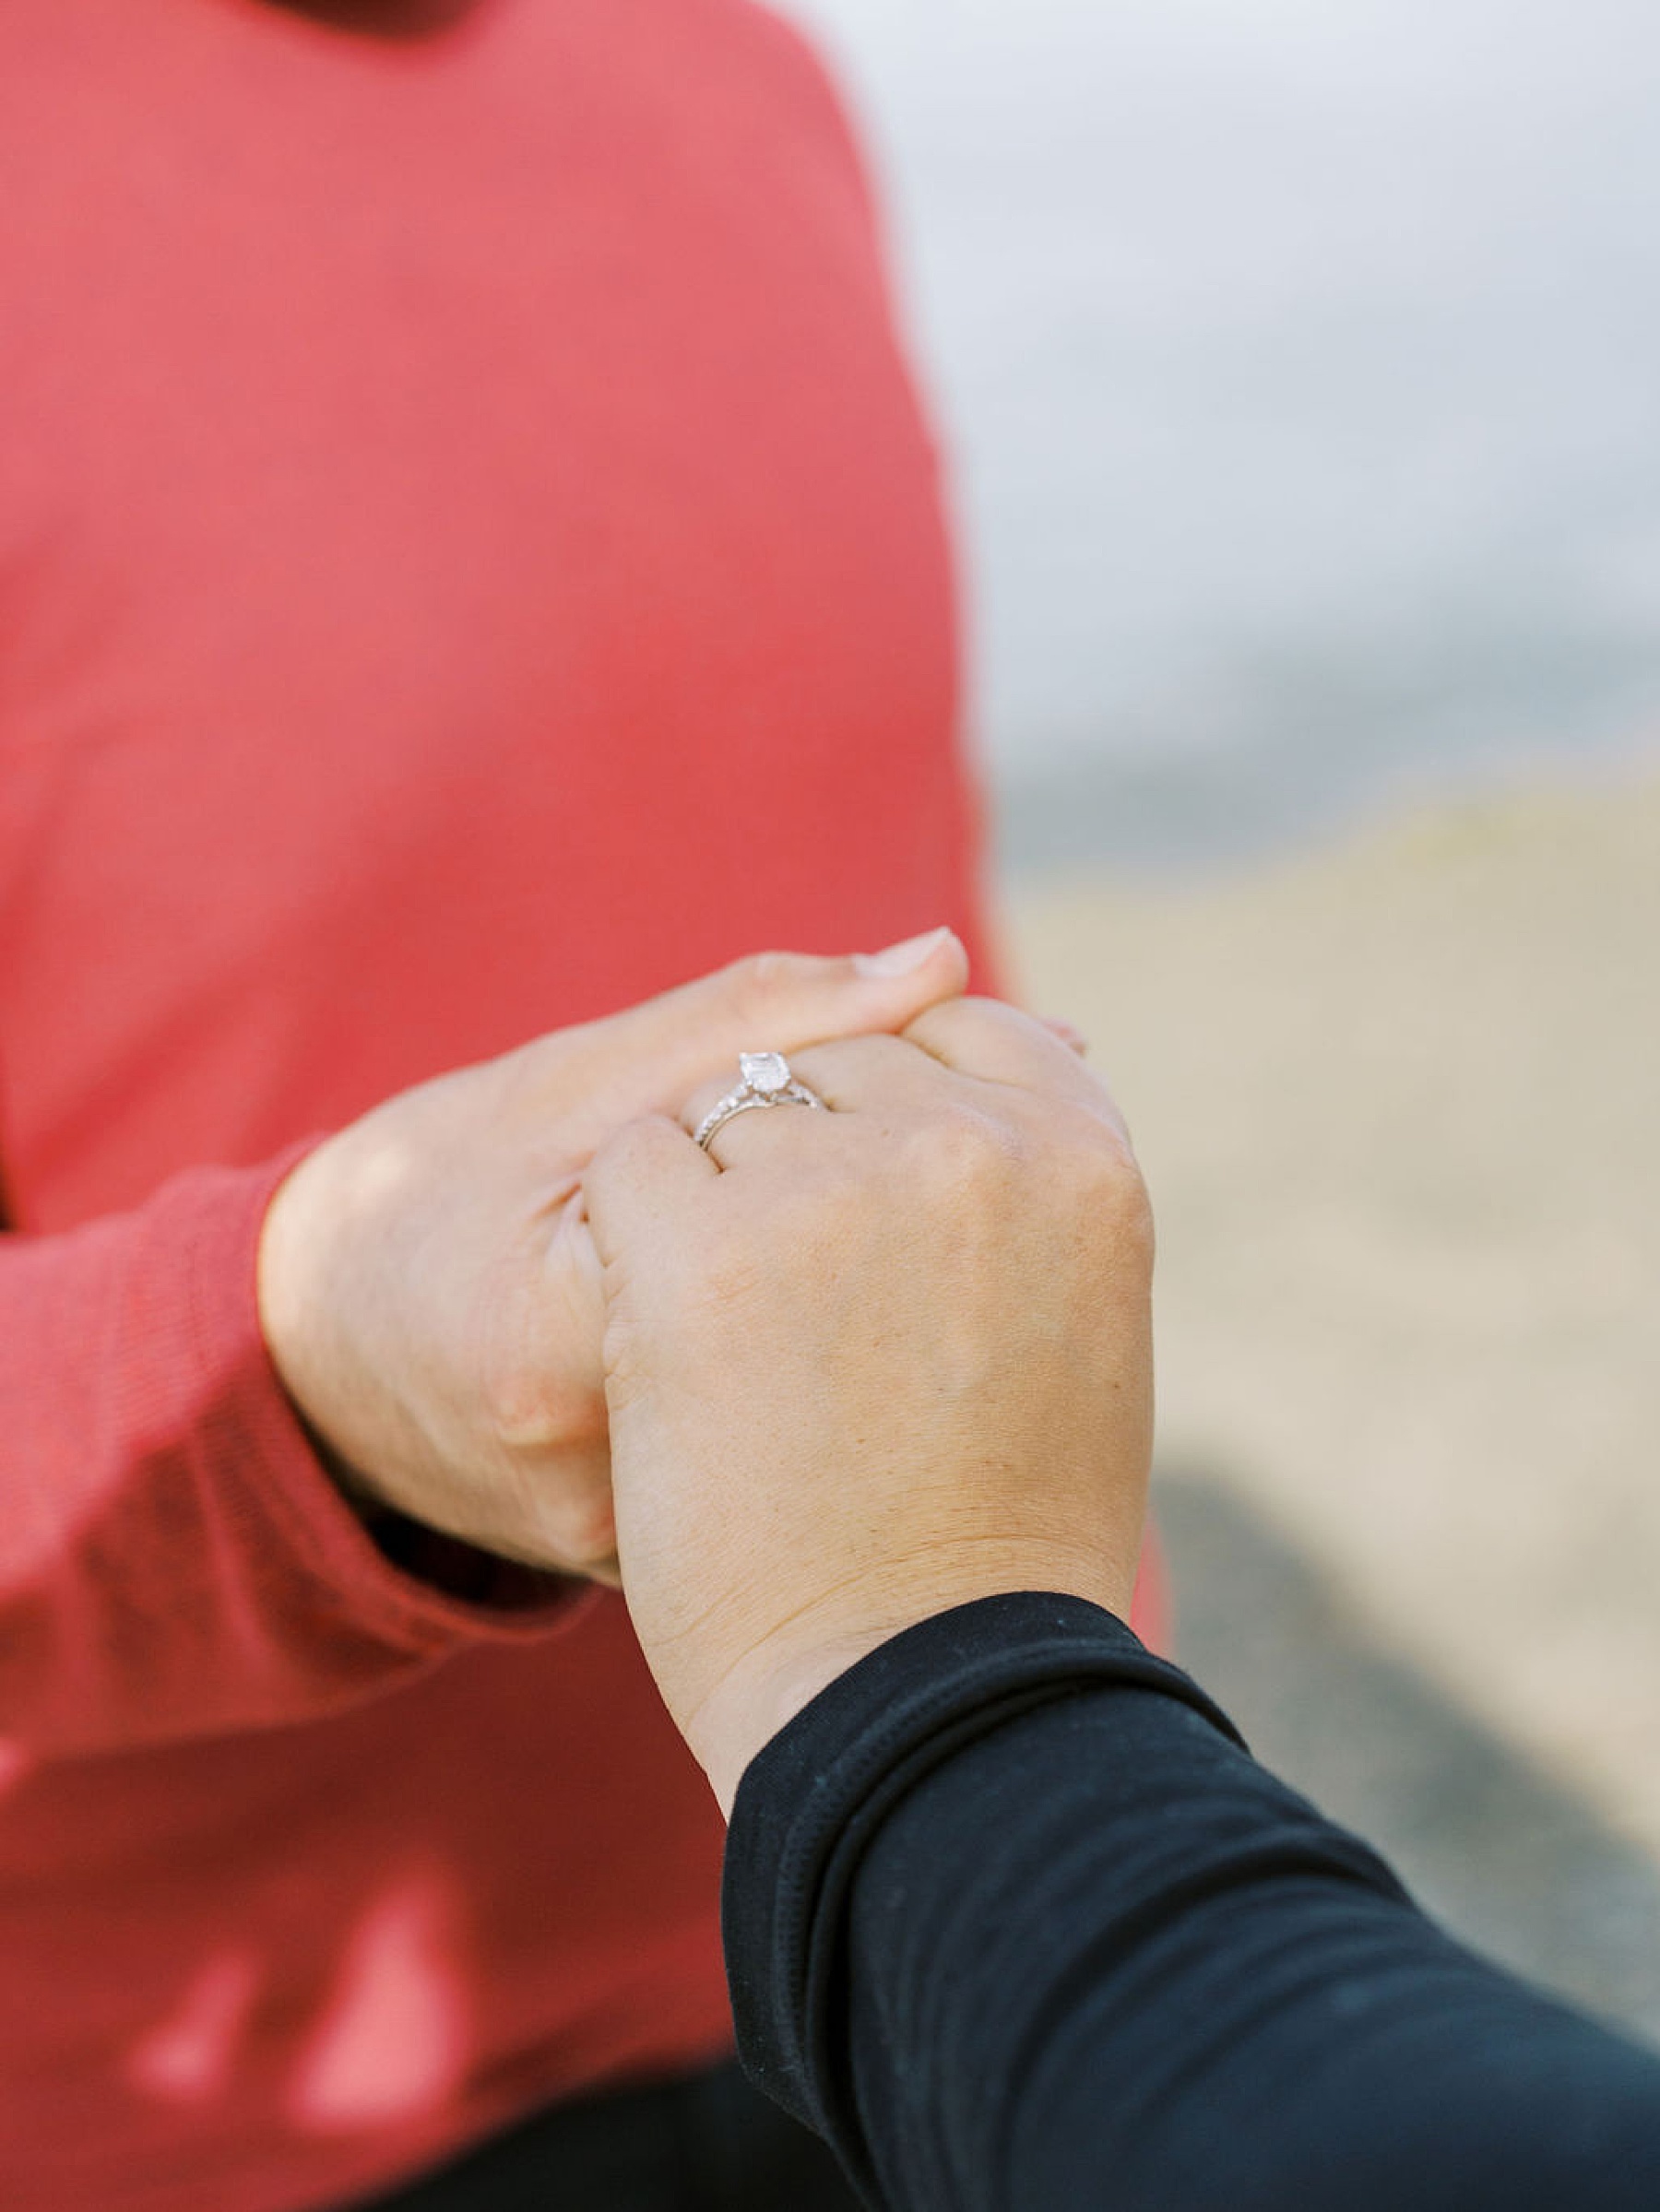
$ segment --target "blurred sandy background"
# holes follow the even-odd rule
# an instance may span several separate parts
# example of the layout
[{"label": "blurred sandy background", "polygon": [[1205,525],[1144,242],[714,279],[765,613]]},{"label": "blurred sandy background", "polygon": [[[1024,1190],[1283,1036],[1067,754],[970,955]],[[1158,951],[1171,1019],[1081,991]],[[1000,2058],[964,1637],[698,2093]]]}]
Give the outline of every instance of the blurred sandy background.
[{"label": "blurred sandy background", "polygon": [[1124,888],[1106,869],[1018,883],[1009,917],[1030,1002],[1078,1021],[1130,1116],[1158,1211],[1162,1493],[1177,1574],[1179,1650],[1240,1713],[1259,1748],[1329,1805],[1388,1839],[1442,1905],[1522,1962],[1659,2031],[1660,1873],[1660,781],[1547,787],[1417,813],[1300,855],[1162,889]]},{"label": "blurred sandy background", "polygon": [[900,272],[963,525],[976,718],[992,778],[1011,933],[1031,1002],[1078,1021],[1122,1096],[1161,1221],[1161,1514],[1175,1573],[1180,1650],[1275,1765],[1388,1848],[1432,1905],[1516,1963],[1660,2036],[1660,13],[1633,0],[792,0],[837,58],[882,173]]}]

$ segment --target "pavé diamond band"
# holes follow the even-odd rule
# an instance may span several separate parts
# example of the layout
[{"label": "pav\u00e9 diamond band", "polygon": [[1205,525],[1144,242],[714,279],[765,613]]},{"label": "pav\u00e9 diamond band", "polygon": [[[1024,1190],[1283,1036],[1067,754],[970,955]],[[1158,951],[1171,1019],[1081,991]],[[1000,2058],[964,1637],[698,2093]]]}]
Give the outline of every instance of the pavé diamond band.
[{"label": "pav\u00e9 diamond band", "polygon": [[741,1083],[718,1101],[703,1120],[694,1134],[694,1142],[706,1151],[713,1136],[729,1120],[745,1112],[788,1104],[801,1105],[822,1112],[827,1110],[824,1101],[792,1075],[785,1057],[774,1051],[740,1054]]}]

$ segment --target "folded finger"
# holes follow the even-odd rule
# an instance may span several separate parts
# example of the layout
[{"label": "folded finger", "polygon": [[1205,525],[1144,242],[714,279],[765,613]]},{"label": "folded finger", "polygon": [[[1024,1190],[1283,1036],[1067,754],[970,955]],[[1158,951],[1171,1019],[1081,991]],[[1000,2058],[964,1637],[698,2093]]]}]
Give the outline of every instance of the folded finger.
[{"label": "folded finger", "polygon": [[714,1175],[714,1166],[686,1138],[686,1134],[665,1116],[647,1116],[624,1127],[601,1146],[584,1173],[582,1187],[585,1209],[600,1266],[626,1265],[634,1251],[644,1248],[665,1217],[682,1213]]},{"label": "folded finger", "polygon": [[650,1111],[671,1111],[686,1091],[757,1041],[785,1051],[824,1038],[874,1031],[897,1032],[925,1007],[965,988],[967,956],[950,930],[941,929],[879,954],[826,957],[778,952],[757,954],[592,1026],[587,1034],[598,1055],[585,1089],[591,1106],[606,1127]]},{"label": "folded finger", "polygon": [[904,1038],[960,1075],[1073,1101],[1104,1117],[1122,1134],[1122,1118],[1105,1082],[1085,1064],[1075,1045],[1044,1023],[1000,1000],[965,998],[927,1009],[906,1027]]}]

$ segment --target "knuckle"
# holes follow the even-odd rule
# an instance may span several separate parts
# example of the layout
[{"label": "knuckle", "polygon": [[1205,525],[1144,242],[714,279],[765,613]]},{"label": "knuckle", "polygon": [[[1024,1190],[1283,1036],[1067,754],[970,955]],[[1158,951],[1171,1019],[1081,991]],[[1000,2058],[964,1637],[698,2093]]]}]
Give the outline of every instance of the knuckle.
[{"label": "knuckle", "polygon": [[610,1491],[586,1486],[548,1500],[540,1516],[539,1536],[542,1544],[562,1561],[583,1568],[605,1562],[616,1549],[615,1516]]},{"label": "knuckle", "polygon": [[504,1295],[480,1300],[472,1317],[472,1337],[467,1365],[473,1376],[486,1430],[498,1445],[516,1449],[546,1444],[558,1433],[558,1410],[544,1364],[536,1357],[535,1315],[523,1297]]},{"label": "knuckle", "polygon": [[783,998],[805,982],[810,964],[806,956],[769,949],[747,955],[727,970],[729,995],[739,1020],[765,1015]]},{"label": "knuckle", "polygon": [[1092,1113],[1048,1103],[1038,1113],[1017,1109],[1004,1116],[954,1103],[920,1127],[907,1173],[928,1203],[963,1218],[1083,1221],[1128,1264],[1150,1266],[1154,1245],[1153,1213],[1144,1178],[1126,1141]]},{"label": "knuckle", "polygon": [[1113,1132],[1096,1125],[1089,1141],[1078,1145],[1075,1176],[1094,1218],[1109,1233],[1116,1251],[1126,1260],[1151,1267],[1156,1240],[1154,1214],[1146,1184],[1129,1146]]},{"label": "knuckle", "polygon": [[1001,1121],[969,1105],[953,1102],[932,1115],[919,1131],[919,1167],[929,1189],[965,1196],[998,1186],[1017,1169],[1027,1147],[1019,1128]]}]

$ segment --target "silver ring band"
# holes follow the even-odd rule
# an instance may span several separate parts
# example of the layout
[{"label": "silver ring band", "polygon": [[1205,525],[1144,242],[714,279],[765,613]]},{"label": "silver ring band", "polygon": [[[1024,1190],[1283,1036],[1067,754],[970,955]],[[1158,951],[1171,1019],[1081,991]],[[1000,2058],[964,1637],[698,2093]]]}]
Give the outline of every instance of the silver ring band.
[{"label": "silver ring band", "polygon": [[824,1101],[793,1076],[783,1055],[772,1051],[740,1054],[741,1082],[709,1110],[694,1133],[694,1141],[706,1152],[711,1139],[728,1121],[745,1112],[788,1104],[800,1105],[818,1111],[828,1111]]}]

